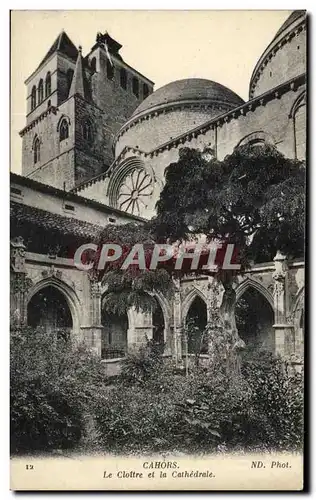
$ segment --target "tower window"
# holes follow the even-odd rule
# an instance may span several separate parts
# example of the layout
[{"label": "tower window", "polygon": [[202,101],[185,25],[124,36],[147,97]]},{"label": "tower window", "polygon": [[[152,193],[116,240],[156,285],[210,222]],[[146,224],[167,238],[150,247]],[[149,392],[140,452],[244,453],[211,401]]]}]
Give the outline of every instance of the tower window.
[{"label": "tower window", "polygon": [[34,164],[38,163],[40,160],[40,141],[38,137],[36,137],[34,141],[33,150],[34,148]]},{"label": "tower window", "polygon": [[47,98],[51,93],[51,76],[50,72],[48,72],[46,77],[45,84],[45,97]]},{"label": "tower window", "polygon": [[147,84],[145,82],[143,85],[143,94],[144,100],[147,96],[148,98],[149,92],[149,88]]},{"label": "tower window", "polygon": [[95,72],[96,72],[96,59],[94,56],[91,60],[90,65],[92,71]]},{"label": "tower window", "polygon": [[139,82],[137,78],[135,77],[133,77],[132,84],[132,88],[133,94],[137,97],[139,97]]},{"label": "tower window", "polygon": [[31,94],[31,110],[35,109],[36,105],[36,86],[33,86]]},{"label": "tower window", "polygon": [[126,68],[121,68],[120,71],[120,84],[122,88],[126,90],[127,86],[127,73],[125,69]]},{"label": "tower window", "polygon": [[93,141],[93,133],[92,126],[90,120],[85,120],[82,127],[83,132],[83,136],[84,140],[90,143]]},{"label": "tower window", "polygon": [[60,142],[68,138],[69,136],[69,126],[67,120],[64,118],[61,123],[60,126],[59,130],[59,134]]},{"label": "tower window", "polygon": [[107,67],[107,78],[111,80],[113,80],[114,76],[114,67],[107,58],[106,69]]},{"label": "tower window", "polygon": [[43,84],[43,80],[41,79],[38,86],[38,104],[40,104],[43,100],[44,96],[43,89],[44,91]]},{"label": "tower window", "polygon": [[120,73],[120,84],[122,88],[126,90],[127,88],[127,73],[125,69],[126,68],[121,68]]}]

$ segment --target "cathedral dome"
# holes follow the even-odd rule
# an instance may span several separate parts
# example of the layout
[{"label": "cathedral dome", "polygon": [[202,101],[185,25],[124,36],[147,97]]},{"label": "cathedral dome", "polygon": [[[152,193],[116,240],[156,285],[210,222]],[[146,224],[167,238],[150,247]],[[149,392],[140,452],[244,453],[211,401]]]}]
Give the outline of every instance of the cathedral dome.
[{"label": "cathedral dome", "polygon": [[139,105],[130,118],[117,133],[115,149],[117,157],[125,147],[131,147],[148,152],[186,132],[193,129],[214,118],[244,104],[243,100],[235,93],[223,85],[207,79],[190,78],[172,82],[160,88],[150,95]]},{"label": "cathedral dome", "polygon": [[238,95],[226,87],[216,82],[206,79],[190,78],[172,82],[160,88],[144,100],[131,116],[135,116],[141,113],[149,111],[157,107],[189,101],[194,102],[202,101],[218,103],[228,103],[235,107],[242,105],[244,102]]},{"label": "cathedral dome", "polygon": [[250,82],[249,97],[251,99],[264,93],[306,72],[306,33],[305,31],[306,11],[301,10],[297,10],[292,12],[279,29],[271,42],[265,50],[255,66]]}]

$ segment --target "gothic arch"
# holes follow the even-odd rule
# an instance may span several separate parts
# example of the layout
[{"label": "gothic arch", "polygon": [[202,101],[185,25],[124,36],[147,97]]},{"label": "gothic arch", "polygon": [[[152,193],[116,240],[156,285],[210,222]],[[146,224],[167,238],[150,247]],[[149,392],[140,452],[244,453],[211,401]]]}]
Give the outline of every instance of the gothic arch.
[{"label": "gothic arch", "polygon": [[275,141],[272,135],[269,133],[262,131],[255,131],[245,136],[240,140],[236,146],[236,148],[243,145],[250,144],[255,144],[259,143],[265,144],[263,143],[274,145]]},{"label": "gothic arch", "polygon": [[263,296],[269,303],[273,310],[274,310],[274,300],[272,295],[267,288],[264,287],[261,283],[256,280],[252,279],[254,278],[247,277],[236,289],[236,302],[238,301],[248,288],[253,288],[263,295]]},{"label": "gothic arch", "polygon": [[53,276],[42,279],[37,282],[30,290],[27,297],[27,305],[35,294],[41,290],[49,286],[56,288],[65,298],[69,307],[71,313],[73,326],[73,333],[78,336],[80,332],[81,316],[80,314],[81,308],[80,302],[76,293],[71,287],[61,280]]},{"label": "gothic arch", "polygon": [[273,298],[267,289],[261,284],[254,279],[248,278],[236,289],[236,299],[234,311],[234,317],[237,330],[239,336],[246,345],[252,346],[252,348],[263,348],[273,353],[275,349],[275,332],[273,326],[275,322],[274,304]]},{"label": "gothic arch", "polygon": [[168,341],[168,337],[170,334],[170,328],[172,317],[172,310],[169,303],[161,293],[155,292],[157,293],[151,293],[152,296],[155,297],[162,311],[164,320],[164,341],[166,342]]},{"label": "gothic arch", "polygon": [[181,312],[182,310],[182,322],[185,323],[186,318],[190,308],[196,297],[200,297],[205,303],[207,309],[208,311],[208,303],[206,295],[198,288],[197,287],[193,287],[186,296],[182,303]]}]

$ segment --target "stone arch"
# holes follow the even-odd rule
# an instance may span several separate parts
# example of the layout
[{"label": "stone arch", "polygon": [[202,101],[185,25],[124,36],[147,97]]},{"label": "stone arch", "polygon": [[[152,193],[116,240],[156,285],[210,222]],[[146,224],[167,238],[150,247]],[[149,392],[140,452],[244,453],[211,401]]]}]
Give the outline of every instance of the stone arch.
[{"label": "stone arch", "polygon": [[80,302],[77,295],[73,289],[68,285],[64,282],[57,278],[53,277],[48,277],[37,282],[30,290],[27,296],[27,306],[33,297],[40,291],[48,287],[52,287],[57,289],[65,298],[69,308],[71,314],[72,320],[72,331],[74,334],[79,336],[80,330],[81,321],[81,317],[80,313],[81,307]]},{"label": "stone arch", "polygon": [[301,160],[305,160],[306,152],[306,94],[304,90],[298,97],[293,104],[290,111],[289,118],[292,119],[294,146],[294,158]]},{"label": "stone arch", "polygon": [[207,309],[208,307],[208,301],[206,295],[199,288],[195,287],[193,287],[186,296],[182,303],[182,308],[181,306],[182,312],[182,322],[185,323],[185,320],[187,316],[189,310],[192,304],[196,297],[200,297],[205,303]]},{"label": "stone arch", "polygon": [[58,121],[57,126],[57,130],[58,134],[60,131],[60,127],[63,121],[66,121],[69,127],[70,127],[71,123],[71,121],[69,117],[66,115],[64,114],[63,113]]},{"label": "stone arch", "polygon": [[[165,344],[171,344],[170,331],[171,322],[172,318],[172,310],[169,303],[161,293],[155,292],[157,293],[151,293],[151,294],[157,301],[163,315],[164,327],[163,335]],[[154,320],[152,320],[153,327],[155,326],[154,324]],[[153,333],[153,339],[154,337],[154,331]],[[168,346],[171,347],[171,345]]]},{"label": "stone arch", "polygon": [[252,279],[248,279],[238,287],[236,291],[235,316],[237,330],[240,337],[247,345],[254,347],[262,347],[273,352],[275,348],[274,329],[273,330],[274,320],[274,305],[273,298],[268,290],[264,286]]},{"label": "stone arch", "polygon": [[[147,199],[143,199],[144,197],[148,197],[148,202],[153,192],[155,180],[153,169],[144,163],[140,158],[135,157],[131,157],[124,160],[114,171],[110,178],[107,191],[107,195],[109,199],[109,204],[114,207],[128,212],[131,207],[131,213],[135,213],[134,208],[140,213],[140,207],[146,203]],[[131,177],[131,183],[129,181]]]},{"label": "stone arch", "polygon": [[293,118],[298,109],[303,106],[306,106],[306,93],[304,90],[297,98],[292,105],[291,108],[289,115],[289,118]]},{"label": "stone arch", "polygon": [[236,146],[236,148],[240,146],[248,144],[253,145],[264,144],[264,143],[268,144],[275,145],[275,141],[272,135],[269,133],[262,131],[255,131],[245,136],[240,140]]},{"label": "stone arch", "polygon": [[186,352],[187,349],[188,354],[196,354],[196,352],[200,352],[202,354],[206,354],[208,350],[208,346],[203,340],[202,334],[208,322],[208,309],[206,297],[204,295],[199,289],[195,288],[189,295],[182,311],[183,326],[188,325],[189,319],[193,320],[191,324],[192,328],[189,328],[187,332],[186,342],[182,346],[182,352]]},{"label": "stone arch", "polygon": [[267,301],[268,301],[272,308],[273,310],[274,308],[274,300],[272,295],[268,289],[263,286],[260,282],[251,278],[247,277],[236,289],[236,303],[246,290],[250,287],[255,289],[262,294]]}]

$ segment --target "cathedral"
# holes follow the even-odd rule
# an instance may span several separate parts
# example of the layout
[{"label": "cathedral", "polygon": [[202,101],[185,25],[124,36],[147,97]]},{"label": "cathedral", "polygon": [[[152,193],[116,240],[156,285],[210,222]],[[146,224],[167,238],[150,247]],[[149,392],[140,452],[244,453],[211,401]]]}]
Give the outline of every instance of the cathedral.
[{"label": "cathedral", "polygon": [[[155,214],[155,206],[163,186],[165,168],[179,159],[179,150],[184,147],[206,150],[220,160],[241,144],[272,144],[287,157],[306,160],[306,11],[294,11],[282,25],[258,60],[249,83],[249,100],[245,102],[236,93],[219,83],[206,79],[192,78],[171,82],[154,92],[154,82],[124,61],[120,53],[121,45],[107,33],[99,33],[88,55],[83,55],[81,47],[76,47],[65,32],[61,32],[47,53],[25,82],[27,103],[26,126],[19,132],[22,139],[22,175],[11,174],[10,200],[11,216],[11,319],[19,325],[41,326],[49,330],[62,330],[87,343],[102,359],[109,374],[116,373],[121,360],[130,349],[152,339],[164,345],[164,353],[181,365],[184,354],[183,330],[188,319],[197,320],[200,328],[206,327],[212,306],[221,300],[221,292],[210,277],[186,277],[177,284],[172,300],[156,295],[157,309],[151,314],[138,312],[132,309],[122,316],[107,313],[103,306],[104,285],[93,280],[89,274],[76,268],[71,257],[78,246],[92,241],[106,225],[141,224]],[[250,329],[241,320],[237,330],[245,342],[255,342],[301,366],[303,355],[304,333],[304,259],[291,260],[278,252],[272,262],[256,263],[236,283],[236,301],[252,310]],[[187,338],[186,351],[194,357],[194,341]],[[201,356],[208,359],[206,347]]]}]

